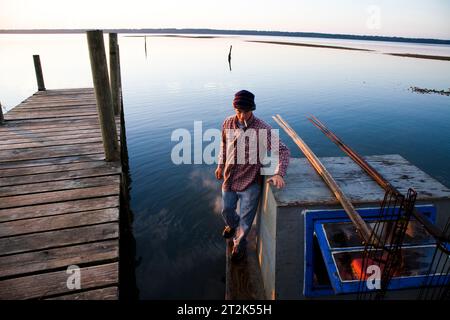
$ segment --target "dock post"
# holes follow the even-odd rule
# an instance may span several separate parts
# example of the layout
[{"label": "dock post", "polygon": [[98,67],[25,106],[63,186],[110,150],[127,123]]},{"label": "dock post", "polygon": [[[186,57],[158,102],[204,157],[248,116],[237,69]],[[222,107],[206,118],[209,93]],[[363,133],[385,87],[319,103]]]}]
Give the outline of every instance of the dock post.
[{"label": "dock post", "polygon": [[118,42],[117,33],[109,33],[109,45],[110,65],[111,89],[113,109],[116,116],[119,115],[120,107],[120,98],[119,77],[119,68],[118,49],[117,51],[118,46]]},{"label": "dock post", "polygon": [[103,31],[100,30],[86,31],[87,37],[92,73],[100,125],[102,133],[105,157],[105,161],[117,161],[120,157],[117,132],[115,121],[114,112],[112,105],[112,101],[105,50],[103,35]]},{"label": "dock post", "polygon": [[1,102],[0,103],[0,125],[4,122],[4,118],[3,113]]},{"label": "dock post", "polygon": [[40,57],[39,55],[33,55],[33,58],[36,76],[38,88],[38,91],[44,91],[46,90],[41,66]]},{"label": "dock post", "polygon": [[121,45],[117,44],[117,48],[118,66],[118,81],[120,94],[121,108],[123,108],[123,97],[122,92],[123,94],[122,87],[121,69],[120,51],[120,46]]}]

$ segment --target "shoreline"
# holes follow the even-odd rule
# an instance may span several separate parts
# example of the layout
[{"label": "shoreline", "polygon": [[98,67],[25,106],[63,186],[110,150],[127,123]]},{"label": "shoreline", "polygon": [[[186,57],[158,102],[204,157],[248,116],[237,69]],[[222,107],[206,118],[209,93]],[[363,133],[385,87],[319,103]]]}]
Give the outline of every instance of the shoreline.
[{"label": "shoreline", "polygon": [[253,40],[244,40],[247,42],[263,43],[268,44],[286,45],[297,46],[307,47],[326,48],[333,49],[348,50],[359,51],[374,52],[374,50],[358,48],[348,47],[339,46],[327,45],[312,44],[304,43],[283,42],[279,41],[273,41]]},{"label": "shoreline", "polygon": [[416,87],[417,86],[413,86],[408,89],[412,91],[413,92],[423,94],[437,94],[446,96],[450,96],[450,87],[448,91],[442,90],[431,89]]},{"label": "shoreline", "polygon": [[450,56],[444,56],[426,55],[418,54],[400,53],[385,53],[383,54],[401,57],[405,57],[423,59],[439,60],[443,61],[450,61]]},{"label": "shoreline", "polygon": [[[244,40],[247,42],[252,42],[270,44],[283,45],[300,46],[304,47],[323,48],[344,50],[360,51],[371,52],[377,52],[376,50],[348,47],[328,45],[324,45],[303,43],[284,42],[276,41],[249,40]],[[446,61],[450,61],[450,56],[425,55],[423,54],[399,53],[393,53],[379,52],[382,54],[400,57],[404,57],[413,58],[435,60]]]},{"label": "shoreline", "polygon": [[220,38],[217,36],[196,36],[178,35],[170,35],[172,34],[164,35],[156,35],[152,34],[154,35],[127,35],[123,37],[168,37],[173,38],[171,37],[180,38],[188,38],[203,39],[207,39]]}]

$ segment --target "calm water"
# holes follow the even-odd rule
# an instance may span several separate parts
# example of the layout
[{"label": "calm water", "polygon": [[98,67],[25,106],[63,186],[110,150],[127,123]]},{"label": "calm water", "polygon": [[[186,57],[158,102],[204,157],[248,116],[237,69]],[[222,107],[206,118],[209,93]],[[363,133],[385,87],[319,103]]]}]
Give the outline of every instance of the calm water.
[{"label": "calm water", "polygon": [[[385,55],[380,52],[401,52],[450,55],[450,46],[417,45],[317,39],[279,38],[275,40],[337,44],[376,49],[374,53],[250,43],[239,37],[199,39],[148,37],[146,58],[143,38],[120,36],[126,123],[132,182],[132,207],[134,214],[134,232],[137,244],[137,285],[142,299],[165,298],[224,298],[225,245],[220,236],[223,225],[220,216],[220,186],[213,176],[215,165],[173,165],[169,154],[175,143],[170,140],[172,131],[178,127],[193,131],[193,121],[203,121],[203,129],[220,127],[224,117],[232,113],[231,101],[235,92],[244,88],[255,93],[257,106],[256,115],[275,126],[271,116],[278,112],[290,123],[319,156],[337,156],[343,153],[304,118],[312,112],[362,155],[398,153],[448,186],[450,181],[450,97],[437,95],[420,95],[407,90],[411,85],[443,90],[450,87],[450,62],[404,58]],[[87,47],[84,35],[0,35],[0,100],[8,110],[34,92],[36,88],[31,54],[40,53],[47,88],[85,87],[92,86]],[[282,138],[290,148],[294,157],[300,157],[300,152],[283,132]],[[228,47],[233,44],[232,72],[227,62]]]}]

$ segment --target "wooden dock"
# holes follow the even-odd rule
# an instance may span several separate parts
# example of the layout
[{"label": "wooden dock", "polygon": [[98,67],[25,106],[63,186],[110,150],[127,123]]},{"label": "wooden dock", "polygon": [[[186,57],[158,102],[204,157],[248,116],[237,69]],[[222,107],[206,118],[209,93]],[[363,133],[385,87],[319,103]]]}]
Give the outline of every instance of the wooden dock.
[{"label": "wooden dock", "polygon": [[[24,101],[4,115],[5,121],[0,128],[0,299],[117,299],[119,276],[119,229],[120,191],[122,167],[120,160],[106,163],[95,96],[93,88],[39,91]],[[78,266],[80,270],[80,289],[66,285],[71,274],[66,269],[72,265]],[[115,116],[116,126],[120,133],[120,116]]]}]

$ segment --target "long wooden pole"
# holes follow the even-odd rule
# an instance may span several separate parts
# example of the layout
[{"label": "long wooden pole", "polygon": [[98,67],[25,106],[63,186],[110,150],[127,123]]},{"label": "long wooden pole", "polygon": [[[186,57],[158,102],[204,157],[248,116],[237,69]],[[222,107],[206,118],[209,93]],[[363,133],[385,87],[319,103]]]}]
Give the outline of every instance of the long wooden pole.
[{"label": "long wooden pole", "polygon": [[38,87],[38,91],[44,91],[46,90],[44,82],[43,74],[39,55],[33,55],[33,58],[36,76]]},{"label": "long wooden pole", "polygon": [[110,84],[108,74],[108,68],[106,58],[103,36],[103,32],[100,30],[96,30],[92,31],[87,31],[87,38],[94,86],[96,97],[100,125],[102,133],[105,157],[105,161],[117,161],[120,157],[117,132],[111,95]]},{"label": "long wooden pole", "polygon": [[118,42],[117,33],[109,33],[109,44],[110,66],[111,89],[113,109],[116,116],[119,115],[120,109],[120,100],[119,77],[119,63],[117,45]]},{"label": "long wooden pole", "polygon": [[366,243],[373,242],[378,243],[377,237],[373,233],[371,229],[361,217],[345,194],[342,191],[334,179],[314,153],[307,145],[286,122],[282,119],[279,114],[272,118],[279,124],[294,141],[320,176],[321,176],[327,185],[341,204],[347,214]]},{"label": "long wooden pole", "polygon": [[[361,156],[348,146],[342,141],[317,118],[312,115],[308,119],[328,137],[332,141],[339,147],[364,170],[370,176],[386,191],[392,191],[395,193],[400,194],[397,188],[396,188],[385,179],[380,173],[364,160]],[[413,215],[422,223],[426,230],[430,233],[436,238],[442,241],[450,241],[449,236],[445,237],[445,233],[436,226],[429,221],[428,218],[414,208],[413,209]]]}]

